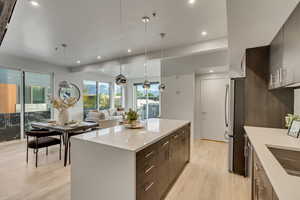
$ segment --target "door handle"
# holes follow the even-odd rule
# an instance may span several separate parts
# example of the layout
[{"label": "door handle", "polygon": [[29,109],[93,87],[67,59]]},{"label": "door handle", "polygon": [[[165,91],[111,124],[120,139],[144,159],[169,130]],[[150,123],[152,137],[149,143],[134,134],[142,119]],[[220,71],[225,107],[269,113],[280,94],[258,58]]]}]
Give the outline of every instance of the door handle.
[{"label": "door handle", "polygon": [[229,86],[227,83],[226,87],[225,96],[225,124],[227,128],[228,126],[228,117],[227,119],[228,115],[227,117],[228,113],[228,98]]}]

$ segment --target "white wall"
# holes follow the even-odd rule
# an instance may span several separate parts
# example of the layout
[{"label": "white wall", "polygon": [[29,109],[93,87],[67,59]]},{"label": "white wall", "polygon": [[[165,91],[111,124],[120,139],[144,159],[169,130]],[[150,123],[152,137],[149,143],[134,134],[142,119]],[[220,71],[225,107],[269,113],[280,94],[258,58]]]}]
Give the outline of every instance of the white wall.
[{"label": "white wall", "polygon": [[[58,85],[60,81],[65,80],[69,81],[77,85],[82,93],[83,89],[83,80],[93,80],[97,81],[114,82],[113,78],[94,72],[90,72],[70,73],[67,68],[51,64],[30,59],[22,58],[4,54],[0,54],[0,66],[7,68],[17,69],[21,69],[27,71],[45,73],[54,73],[54,96],[57,96],[58,90]],[[83,106],[82,95],[80,100],[75,107],[70,109],[70,118],[76,120],[83,120]]]},{"label": "white wall", "polygon": [[195,75],[193,72],[192,74],[180,75],[176,75],[165,77],[162,80],[166,87],[165,91],[161,95],[161,117],[163,118],[172,119],[187,120],[192,123],[192,140],[194,133],[194,128],[195,111],[194,113],[195,107]]},{"label": "white wall", "polygon": [[216,72],[227,72],[229,68],[228,67],[228,50],[219,50],[221,51],[210,52],[194,55],[177,58],[170,59],[166,59],[161,62],[162,68],[161,77],[162,75],[162,83],[166,84],[166,89],[162,95],[161,100],[162,118],[170,118],[188,120],[192,122],[192,127],[193,138],[195,134],[195,136],[200,137],[200,131],[199,122],[197,118],[197,110],[200,107],[198,93],[195,92],[200,85],[196,79],[196,74],[202,73],[208,73],[212,69]]}]

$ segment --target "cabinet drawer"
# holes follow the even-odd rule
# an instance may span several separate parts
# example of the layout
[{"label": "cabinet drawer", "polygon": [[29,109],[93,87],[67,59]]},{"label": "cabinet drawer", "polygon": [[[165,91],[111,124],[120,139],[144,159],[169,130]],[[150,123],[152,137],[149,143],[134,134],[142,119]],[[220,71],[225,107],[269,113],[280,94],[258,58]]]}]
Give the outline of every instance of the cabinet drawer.
[{"label": "cabinet drawer", "polygon": [[144,164],[141,164],[137,165],[137,184],[142,184],[150,178],[155,176],[157,168],[157,163],[155,158],[150,159],[152,160]]},{"label": "cabinet drawer", "polygon": [[137,187],[137,200],[158,200],[158,196],[156,183],[154,179],[153,181],[150,181],[144,184],[139,187]]},{"label": "cabinet drawer", "polygon": [[153,144],[137,153],[136,158],[137,160],[137,164],[146,162],[154,158],[157,154],[157,143]]}]

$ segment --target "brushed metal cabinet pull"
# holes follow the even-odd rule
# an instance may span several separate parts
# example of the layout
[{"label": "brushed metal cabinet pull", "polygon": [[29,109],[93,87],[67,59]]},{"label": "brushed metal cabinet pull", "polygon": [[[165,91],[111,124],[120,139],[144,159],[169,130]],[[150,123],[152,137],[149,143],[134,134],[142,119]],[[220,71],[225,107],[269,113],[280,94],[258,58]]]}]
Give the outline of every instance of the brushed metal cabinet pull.
[{"label": "brushed metal cabinet pull", "polygon": [[147,192],[150,188],[151,190],[151,188],[154,184],[154,182],[151,182],[145,189],[144,191]]},{"label": "brushed metal cabinet pull", "polygon": [[146,155],[145,158],[147,158],[154,154],[154,151],[152,151]]},{"label": "brushed metal cabinet pull", "polygon": [[145,174],[147,174],[156,166],[153,165],[149,167],[149,168],[145,170]]},{"label": "brushed metal cabinet pull", "polygon": [[161,146],[164,147],[169,144],[169,141],[166,142]]}]

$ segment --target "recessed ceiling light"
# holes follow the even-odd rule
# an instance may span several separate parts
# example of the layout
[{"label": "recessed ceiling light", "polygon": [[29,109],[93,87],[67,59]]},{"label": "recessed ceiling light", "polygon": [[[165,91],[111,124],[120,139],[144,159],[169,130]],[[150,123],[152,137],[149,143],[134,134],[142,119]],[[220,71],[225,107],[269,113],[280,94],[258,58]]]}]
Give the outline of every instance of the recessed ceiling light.
[{"label": "recessed ceiling light", "polygon": [[189,0],[189,2],[188,0],[189,4],[194,4],[195,2],[195,0]]},{"label": "recessed ceiling light", "polygon": [[40,6],[38,2],[33,0],[29,1],[30,4],[35,7],[39,7]]},{"label": "recessed ceiling light", "polygon": [[215,72],[213,70],[209,70],[210,74],[211,73]]},{"label": "recessed ceiling light", "polygon": [[201,34],[202,36],[206,36],[207,34],[207,32],[206,31],[202,31]]},{"label": "recessed ceiling light", "polygon": [[128,49],[127,52],[130,53],[133,51],[130,49]]},{"label": "recessed ceiling light", "polygon": [[77,60],[76,63],[79,64],[82,62],[79,60]]},{"label": "recessed ceiling light", "polygon": [[99,59],[103,58],[101,56],[97,56],[97,59],[101,60]]}]

